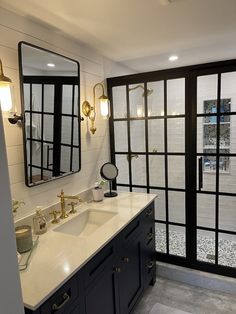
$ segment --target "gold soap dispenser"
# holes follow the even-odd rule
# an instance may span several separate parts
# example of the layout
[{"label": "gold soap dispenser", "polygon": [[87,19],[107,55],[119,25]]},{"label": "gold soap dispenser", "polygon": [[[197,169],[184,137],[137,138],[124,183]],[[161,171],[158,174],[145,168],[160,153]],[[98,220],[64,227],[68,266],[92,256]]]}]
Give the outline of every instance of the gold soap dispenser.
[{"label": "gold soap dispenser", "polygon": [[44,234],[47,230],[47,222],[46,218],[44,214],[42,214],[42,208],[41,206],[37,206],[36,209],[36,214],[33,218],[33,222],[34,232],[36,235]]}]

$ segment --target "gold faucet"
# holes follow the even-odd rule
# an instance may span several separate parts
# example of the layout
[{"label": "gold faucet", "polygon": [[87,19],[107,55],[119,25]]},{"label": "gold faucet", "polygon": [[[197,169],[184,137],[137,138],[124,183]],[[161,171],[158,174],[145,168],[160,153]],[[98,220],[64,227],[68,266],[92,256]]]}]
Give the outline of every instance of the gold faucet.
[{"label": "gold faucet", "polygon": [[18,208],[22,205],[25,205],[25,202],[24,201],[14,200],[13,198],[12,203],[12,209],[13,213],[16,213]]},{"label": "gold faucet", "polygon": [[60,198],[61,208],[61,213],[60,217],[61,219],[65,219],[65,218],[69,217],[69,216],[66,211],[65,204],[65,200],[70,199],[75,199],[79,201],[80,202],[82,202],[82,199],[78,196],[71,196],[65,195],[63,190],[62,188],[60,195],[56,195]]}]

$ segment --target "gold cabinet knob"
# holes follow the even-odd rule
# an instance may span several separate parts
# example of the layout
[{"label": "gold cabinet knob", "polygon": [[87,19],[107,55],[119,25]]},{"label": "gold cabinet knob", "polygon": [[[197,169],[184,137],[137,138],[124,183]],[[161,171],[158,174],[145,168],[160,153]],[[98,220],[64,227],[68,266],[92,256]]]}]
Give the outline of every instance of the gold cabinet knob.
[{"label": "gold cabinet knob", "polygon": [[121,268],[120,267],[116,267],[115,266],[114,271],[120,273],[121,272]]},{"label": "gold cabinet knob", "polygon": [[122,260],[127,263],[130,261],[129,257],[123,257]]}]

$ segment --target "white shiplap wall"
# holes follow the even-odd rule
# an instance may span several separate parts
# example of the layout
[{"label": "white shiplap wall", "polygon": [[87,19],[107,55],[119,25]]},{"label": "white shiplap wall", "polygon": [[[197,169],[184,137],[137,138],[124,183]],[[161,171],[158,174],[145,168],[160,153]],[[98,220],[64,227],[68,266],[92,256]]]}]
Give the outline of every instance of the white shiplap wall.
[{"label": "white shiplap wall", "polygon": [[[37,205],[47,206],[58,201],[56,196],[62,187],[67,193],[74,194],[90,188],[99,177],[99,170],[101,165],[109,159],[109,135],[108,122],[97,116],[97,132],[93,136],[88,130],[88,126],[86,121],[82,122],[82,170],[77,174],[42,185],[37,187],[29,188],[25,186],[24,179],[23,146],[22,130],[19,126],[9,124],[6,118],[4,118],[4,127],[7,150],[12,198],[25,200],[26,205],[19,210],[16,219],[24,216],[33,211]],[[18,112],[21,113],[19,78],[18,53],[18,42],[25,41],[47,49],[51,50],[79,61],[81,68],[81,104],[85,98],[90,101],[92,100],[92,87],[96,83],[104,80],[104,58],[95,51],[64,36],[55,30],[50,29],[35,23],[26,18],[0,8],[0,57],[3,63],[4,73],[13,80],[15,93],[15,102]]]}]

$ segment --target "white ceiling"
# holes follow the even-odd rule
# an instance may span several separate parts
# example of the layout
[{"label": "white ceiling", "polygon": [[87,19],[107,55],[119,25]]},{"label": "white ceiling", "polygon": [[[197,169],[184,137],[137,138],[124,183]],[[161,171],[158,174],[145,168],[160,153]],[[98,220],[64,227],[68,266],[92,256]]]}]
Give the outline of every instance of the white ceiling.
[{"label": "white ceiling", "polygon": [[[164,68],[232,58],[236,58],[236,0],[170,0],[171,4],[165,5],[161,4],[169,1],[162,0],[39,0],[1,0],[0,6],[32,18],[41,23],[52,26],[77,40],[81,41],[96,49],[105,56],[126,65],[136,71],[154,70]],[[170,64],[167,57],[174,53],[179,54],[179,61]]]}]

